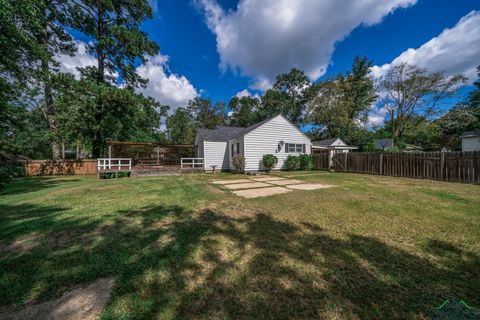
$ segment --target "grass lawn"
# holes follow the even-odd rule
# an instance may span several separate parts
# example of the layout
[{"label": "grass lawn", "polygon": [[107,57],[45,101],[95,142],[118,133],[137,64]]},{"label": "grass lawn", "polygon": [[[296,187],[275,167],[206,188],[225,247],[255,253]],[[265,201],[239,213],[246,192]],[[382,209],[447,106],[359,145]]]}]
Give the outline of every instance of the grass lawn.
[{"label": "grass lawn", "polygon": [[[480,307],[480,186],[420,180],[350,174],[318,172],[314,173],[280,173],[304,181],[333,184],[338,187],[311,191],[297,191],[265,198],[243,199],[208,183],[213,176],[198,174],[180,176],[98,181],[92,177],[50,177],[13,180],[0,195],[0,312],[56,297],[80,284],[87,284],[101,277],[116,276],[116,287],[102,319],[287,319],[388,319],[425,318],[428,312],[446,300],[462,300],[475,307]],[[225,174],[222,178],[239,177]]]}]

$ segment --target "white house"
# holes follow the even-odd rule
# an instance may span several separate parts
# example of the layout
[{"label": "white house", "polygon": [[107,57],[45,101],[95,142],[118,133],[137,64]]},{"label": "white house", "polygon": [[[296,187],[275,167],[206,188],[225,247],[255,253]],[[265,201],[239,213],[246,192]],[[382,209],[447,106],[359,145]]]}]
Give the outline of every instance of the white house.
[{"label": "white house", "polygon": [[469,132],[464,132],[460,137],[462,140],[462,151],[480,151],[480,131],[467,131]]},{"label": "white house", "polygon": [[273,168],[278,170],[284,168],[284,162],[288,155],[311,154],[311,143],[310,139],[281,114],[246,128],[220,126],[214,129],[198,129],[195,142],[195,149],[196,157],[204,159],[204,170],[208,171],[214,168],[211,166],[216,166],[215,170],[229,171],[234,169],[231,162],[232,157],[237,154],[243,155],[245,159],[245,172],[265,171],[265,168],[262,163],[263,154],[274,154],[278,159],[277,165]]}]

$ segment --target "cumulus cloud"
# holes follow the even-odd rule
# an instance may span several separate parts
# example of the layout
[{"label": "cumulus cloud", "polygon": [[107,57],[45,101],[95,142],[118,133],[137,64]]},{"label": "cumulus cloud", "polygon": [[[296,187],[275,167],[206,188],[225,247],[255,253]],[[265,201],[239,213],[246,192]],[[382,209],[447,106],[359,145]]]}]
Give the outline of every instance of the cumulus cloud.
[{"label": "cumulus cloud", "polygon": [[[170,105],[174,109],[180,106],[185,106],[189,100],[195,98],[198,94],[195,88],[185,76],[172,73],[168,66],[169,56],[159,54],[150,58],[147,63],[138,67],[137,71],[140,76],[149,80],[147,87],[138,89],[141,93],[154,98],[161,103]],[[58,55],[57,60],[60,64],[60,71],[74,74],[77,79],[80,75],[77,69],[89,66],[96,66],[97,62],[96,58],[87,53],[86,48],[87,44],[77,40],[77,45],[78,49],[76,55],[72,57],[67,55]]]},{"label": "cumulus cloud", "polygon": [[257,93],[253,94],[247,89],[245,89],[238,92],[237,92],[235,96],[238,98],[246,97],[247,96],[249,97],[260,98],[259,94]]},{"label": "cumulus cloud", "polygon": [[96,66],[97,62],[96,58],[90,55],[87,51],[87,43],[80,41],[76,41],[77,49],[77,53],[73,56],[66,55],[62,54],[57,55],[56,59],[60,64],[60,71],[66,73],[70,73],[74,75],[77,79],[80,77],[80,73],[76,68],[83,68],[89,66]]},{"label": "cumulus cloud", "polygon": [[216,36],[217,50],[220,56],[220,69],[224,71],[229,69],[254,78],[252,88],[265,90],[278,73],[287,72],[292,66],[304,70],[311,79],[315,80],[324,74],[330,63],[335,44],[346,36],[355,28],[361,25],[369,26],[380,22],[384,17],[398,8],[403,8],[415,4],[417,0],[371,0],[367,1],[349,0],[342,1],[332,0],[317,1],[305,0],[240,0],[236,9],[227,12],[214,0],[196,0],[197,6],[204,12],[208,26]]},{"label": "cumulus cloud", "polygon": [[471,84],[476,78],[476,67],[479,63],[480,59],[480,11],[473,11],[460,19],[454,27],[443,30],[438,36],[433,38],[418,48],[414,49],[410,48],[402,53],[390,63],[379,66],[372,67],[372,75],[377,79],[385,75],[392,66],[402,63],[407,63],[421,67],[427,68],[430,72],[445,72],[446,76],[461,73],[466,74]]},{"label": "cumulus cloud", "polygon": [[[460,19],[454,27],[445,29],[437,36],[428,41],[418,48],[409,48],[402,53],[390,63],[379,66],[372,67],[372,76],[377,81],[385,75],[391,67],[403,63],[407,63],[425,68],[431,72],[443,72],[448,76],[455,74],[462,73],[468,77],[468,83],[472,83],[477,79],[476,67],[479,63],[480,55],[480,11],[473,11]],[[369,114],[368,123],[371,126],[377,125],[383,122],[387,114],[385,108],[373,108]],[[380,98],[384,96],[385,92],[379,91]]]},{"label": "cumulus cloud", "polygon": [[159,55],[150,58],[147,63],[138,67],[137,71],[140,76],[149,80],[146,88],[139,89],[146,95],[153,97],[161,103],[169,105],[174,108],[182,106],[186,106],[189,100],[195,98],[198,94],[195,88],[185,76],[171,73],[168,66],[169,56],[159,54]]}]

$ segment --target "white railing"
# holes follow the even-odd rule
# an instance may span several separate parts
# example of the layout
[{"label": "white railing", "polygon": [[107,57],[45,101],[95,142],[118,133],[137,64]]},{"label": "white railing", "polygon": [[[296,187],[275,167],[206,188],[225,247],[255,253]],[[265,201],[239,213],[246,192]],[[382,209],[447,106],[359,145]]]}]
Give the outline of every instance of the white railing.
[{"label": "white railing", "polygon": [[123,169],[131,169],[132,162],[132,158],[98,158],[97,161],[97,169],[98,171],[111,170],[117,170],[119,171]]},{"label": "white railing", "polygon": [[203,158],[181,158],[181,169],[203,169],[204,163]]}]

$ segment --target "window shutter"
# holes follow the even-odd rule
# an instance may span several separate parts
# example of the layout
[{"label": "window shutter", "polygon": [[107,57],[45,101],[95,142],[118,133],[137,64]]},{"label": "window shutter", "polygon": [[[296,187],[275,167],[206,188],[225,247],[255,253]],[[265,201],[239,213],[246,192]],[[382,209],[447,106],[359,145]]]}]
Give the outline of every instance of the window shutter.
[{"label": "window shutter", "polygon": [[303,144],[303,152],[305,155],[306,151],[306,144]]},{"label": "window shutter", "polygon": [[234,146],[232,143],[231,148],[231,155],[233,158],[234,154]]},{"label": "window shutter", "polygon": [[237,154],[240,154],[240,145],[241,144],[237,143]]},{"label": "window shutter", "polygon": [[289,143],[285,143],[285,153],[289,153]]}]

